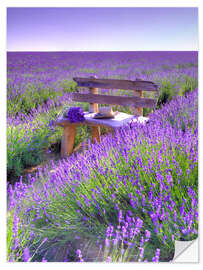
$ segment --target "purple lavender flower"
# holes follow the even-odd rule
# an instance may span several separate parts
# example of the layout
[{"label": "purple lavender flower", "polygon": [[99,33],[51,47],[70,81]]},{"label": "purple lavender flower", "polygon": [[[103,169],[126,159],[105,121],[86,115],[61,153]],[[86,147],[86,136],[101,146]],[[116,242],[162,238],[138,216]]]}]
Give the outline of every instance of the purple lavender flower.
[{"label": "purple lavender flower", "polygon": [[147,230],[145,230],[145,237],[146,237],[145,241],[146,243],[149,239],[151,235],[151,232]]},{"label": "purple lavender flower", "polygon": [[118,242],[118,239],[116,238],[114,240],[113,238],[113,243],[114,247]]},{"label": "purple lavender flower", "polygon": [[139,247],[139,251],[140,251],[139,257],[142,259],[144,256],[144,248],[143,247]]},{"label": "purple lavender flower", "polygon": [[160,253],[160,249],[157,248],[155,254],[156,255],[152,258],[152,262],[159,262]]},{"label": "purple lavender flower", "polygon": [[30,258],[29,248],[27,246],[23,251],[23,260],[24,262],[28,262]]},{"label": "purple lavender flower", "polygon": [[77,249],[76,252],[77,255],[80,261],[80,262],[84,262],[84,259],[82,257],[82,253],[80,249]]},{"label": "purple lavender flower", "polygon": [[105,241],[105,246],[108,247],[109,247],[110,243],[109,239],[106,238]]},{"label": "purple lavender flower", "polygon": [[109,237],[107,238],[111,237],[113,232],[114,228],[111,224],[110,227],[109,225],[106,231],[106,237]]}]

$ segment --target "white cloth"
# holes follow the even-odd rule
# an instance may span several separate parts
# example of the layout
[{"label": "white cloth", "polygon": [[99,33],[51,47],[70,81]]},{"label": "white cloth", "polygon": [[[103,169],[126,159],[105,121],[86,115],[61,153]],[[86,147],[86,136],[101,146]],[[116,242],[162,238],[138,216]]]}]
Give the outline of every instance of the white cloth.
[{"label": "white cloth", "polygon": [[115,118],[109,119],[95,119],[93,118],[96,113],[92,113],[87,112],[86,111],[84,116],[87,123],[95,124],[99,124],[107,126],[114,128],[118,128],[123,126],[129,123],[134,122],[138,122],[143,123],[143,124],[149,120],[149,118],[147,117],[139,116],[139,117],[121,112],[116,115]]}]

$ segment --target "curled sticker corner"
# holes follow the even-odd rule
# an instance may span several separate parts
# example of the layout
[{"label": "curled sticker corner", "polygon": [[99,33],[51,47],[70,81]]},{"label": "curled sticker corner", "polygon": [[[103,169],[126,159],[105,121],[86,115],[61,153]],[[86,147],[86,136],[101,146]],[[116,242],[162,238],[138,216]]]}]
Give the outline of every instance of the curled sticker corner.
[{"label": "curled sticker corner", "polygon": [[173,260],[173,262],[177,263],[182,262],[198,263],[199,259],[198,256],[198,239],[194,239],[196,240],[188,241],[175,241],[175,252]]}]

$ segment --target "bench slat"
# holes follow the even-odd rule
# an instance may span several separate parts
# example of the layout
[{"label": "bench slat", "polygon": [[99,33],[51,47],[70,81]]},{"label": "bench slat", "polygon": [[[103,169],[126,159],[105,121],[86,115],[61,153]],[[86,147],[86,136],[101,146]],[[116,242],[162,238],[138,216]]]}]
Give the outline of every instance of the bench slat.
[{"label": "bench slat", "polygon": [[118,105],[125,106],[130,106],[143,107],[154,108],[156,104],[156,100],[148,98],[133,97],[113,96],[102,95],[96,94],[98,95],[90,94],[85,94],[77,93],[73,93],[72,96],[72,100],[78,102],[84,102],[102,104]]},{"label": "bench slat", "polygon": [[134,81],[128,80],[108,79],[107,79],[86,78],[76,77],[72,79],[77,83],[79,87],[87,87],[109,89],[119,89],[128,90],[147,91],[158,91],[158,87],[154,82],[150,81],[138,80]]}]

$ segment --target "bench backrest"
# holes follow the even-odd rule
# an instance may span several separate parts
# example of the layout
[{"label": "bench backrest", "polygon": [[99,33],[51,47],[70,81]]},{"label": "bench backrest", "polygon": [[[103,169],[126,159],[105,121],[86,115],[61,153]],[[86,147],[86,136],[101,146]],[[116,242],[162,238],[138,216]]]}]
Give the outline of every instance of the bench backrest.
[{"label": "bench backrest", "polygon": [[[73,78],[79,87],[89,87],[89,93],[87,94],[77,93],[73,93],[72,96],[73,101],[82,102],[86,102],[90,103],[90,107],[89,112],[98,112],[98,104],[120,105],[125,106],[134,106],[136,114],[143,115],[143,107],[150,108],[154,108],[156,104],[156,100],[149,98],[143,98],[143,91],[153,91],[158,92],[158,86],[154,82],[141,80],[137,80],[133,81],[129,80],[107,79],[99,79],[93,76],[89,78],[85,78],[77,77]],[[107,89],[112,89],[133,90],[135,95],[132,97],[120,96],[102,95],[98,94],[98,88]]]}]

